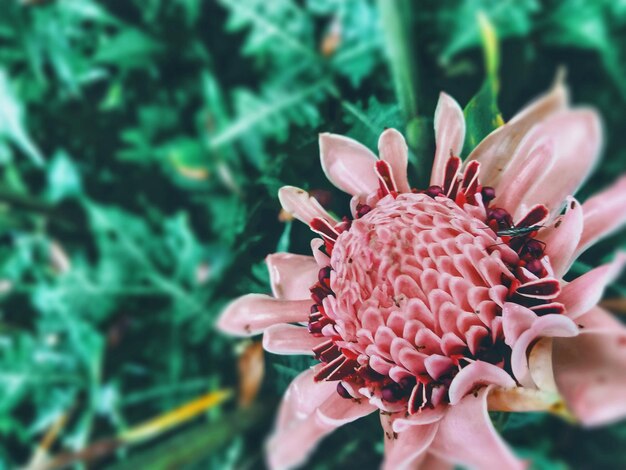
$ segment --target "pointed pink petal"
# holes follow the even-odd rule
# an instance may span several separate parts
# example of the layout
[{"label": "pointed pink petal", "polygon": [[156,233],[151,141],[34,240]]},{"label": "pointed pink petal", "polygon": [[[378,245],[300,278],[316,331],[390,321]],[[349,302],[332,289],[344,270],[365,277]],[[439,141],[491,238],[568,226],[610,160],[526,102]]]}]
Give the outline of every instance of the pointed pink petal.
[{"label": "pointed pink petal", "polygon": [[374,168],[377,158],[370,150],[355,140],[335,134],[324,133],[319,136],[320,151],[322,168],[328,179],[338,188],[354,196],[359,195],[366,195],[378,189],[378,180]]},{"label": "pointed pink petal", "polygon": [[455,156],[459,156],[462,150],[465,136],[465,121],[462,109],[454,99],[445,93],[441,93],[439,99],[435,113],[434,121],[436,149],[430,183],[432,185],[443,185],[446,164],[451,154]]},{"label": "pointed pink petal", "polygon": [[451,383],[448,394],[449,394],[450,404],[454,406],[462,400],[466,395],[474,390],[480,385],[494,385],[504,388],[512,388],[516,386],[515,380],[504,370],[492,364],[481,361],[475,361],[461,370],[454,378]]},{"label": "pointed pink petal", "polygon": [[537,318],[537,315],[531,310],[518,304],[512,303],[504,303],[502,314],[503,322],[503,329],[506,345],[513,346],[519,337],[530,328]]},{"label": "pointed pink petal", "polygon": [[304,190],[293,186],[282,186],[278,193],[279,200],[283,209],[297,219],[309,225],[313,218],[319,218],[330,221],[336,221],[320,204],[317,200]]},{"label": "pointed pink petal", "polygon": [[567,339],[554,340],[553,363],[557,386],[569,407],[585,426],[596,426],[610,423],[626,417],[626,333],[623,327],[617,329],[612,333],[601,333],[587,332],[583,329],[579,337]]},{"label": "pointed pink petal", "polygon": [[315,260],[320,268],[330,265],[330,257],[320,250],[325,246],[323,240],[319,238],[312,239],[310,244],[312,253],[313,257],[314,255]]},{"label": "pointed pink petal", "polygon": [[509,470],[521,470],[527,466],[516,457],[494,428],[489,417],[487,405],[487,397],[492,387],[485,387],[475,393],[468,395],[457,404],[450,407],[445,417],[440,421],[438,432],[428,450],[440,458],[455,464],[483,470],[499,470],[505,468]]},{"label": "pointed pink petal", "polygon": [[268,466],[272,469],[282,469],[291,468],[303,463],[316,446],[319,441],[334,428],[318,421],[316,417],[316,410],[328,399],[337,394],[335,382],[314,382],[314,376],[321,366],[318,366],[303,372],[294,379],[286,391],[280,406],[274,433],[270,437],[267,446],[267,454]]},{"label": "pointed pink petal", "polygon": [[437,432],[438,423],[419,425],[409,427],[399,433],[393,432],[393,425],[394,417],[381,413],[381,423],[384,431],[385,447],[385,455],[382,467],[385,470],[408,470],[414,467],[418,460],[428,449]]},{"label": "pointed pink petal", "polygon": [[313,355],[312,349],[328,339],[324,337],[315,337],[310,334],[306,327],[285,324],[271,326],[264,331],[263,338],[263,346],[266,351],[276,354],[299,355]]},{"label": "pointed pink petal", "polygon": [[379,155],[381,159],[389,163],[392,169],[394,181],[396,182],[399,192],[410,192],[410,188],[407,177],[408,152],[408,148],[405,140],[401,133],[394,129],[389,128],[380,135],[378,143]]},{"label": "pointed pink petal", "polygon": [[530,374],[527,354],[529,346],[539,338],[548,337],[569,337],[576,336],[579,332],[577,325],[569,318],[564,315],[558,314],[549,314],[537,318],[529,329],[521,334],[512,347],[511,360],[511,368],[518,382],[524,386],[531,387],[535,387]]},{"label": "pointed pink petal", "polygon": [[567,197],[575,193],[594,167],[597,162],[602,144],[602,136],[600,120],[594,109],[581,109],[569,110],[551,116],[543,122],[537,125],[535,136],[537,140],[552,139],[556,157],[552,166],[541,174],[522,200],[522,204],[528,207],[538,204],[543,204],[548,207],[553,215],[560,211],[563,203]]},{"label": "pointed pink petal", "polygon": [[620,252],[613,262],[594,269],[579,277],[565,286],[557,300],[565,305],[567,316],[574,319],[585,313],[594,307],[602,297],[605,288],[609,284],[618,276],[626,262],[626,254]]},{"label": "pointed pink petal", "polygon": [[311,299],[310,287],[317,282],[319,267],[314,257],[298,255],[287,253],[276,253],[266,256],[266,263],[268,268],[273,295],[278,299],[293,300]]},{"label": "pointed pink petal", "polygon": [[499,182],[502,171],[509,163],[512,156],[516,154],[516,149],[522,140],[533,126],[547,117],[565,108],[568,101],[567,90],[561,83],[557,83],[547,94],[539,98],[525,108],[507,123],[497,129],[485,138],[469,155],[468,161],[475,160],[481,162],[481,181],[483,185],[496,186]]},{"label": "pointed pink petal", "polygon": [[504,171],[496,188],[496,198],[493,202],[494,206],[503,208],[513,215],[516,221],[521,209],[520,205],[527,191],[533,186],[539,175],[552,166],[555,155],[553,142],[549,140],[538,141],[531,137],[533,142],[529,145],[520,144],[520,147],[513,156],[511,164]]},{"label": "pointed pink petal", "polygon": [[424,364],[428,373],[433,379],[437,380],[443,375],[451,369],[454,365],[453,361],[449,358],[445,356],[437,354],[433,354],[428,356],[424,362]]},{"label": "pointed pink petal", "polygon": [[561,278],[569,269],[575,257],[575,252],[579,242],[583,229],[583,211],[581,205],[573,198],[568,198],[567,203],[567,211],[564,216],[560,217],[550,226],[540,231],[538,239],[544,242],[546,245],[545,253],[549,258],[556,277]]},{"label": "pointed pink petal", "polygon": [[259,333],[271,325],[282,323],[302,322],[307,320],[312,300],[290,301],[278,300],[263,294],[249,294],[235,300],[227,306],[218,319],[217,327],[227,333],[239,336],[251,336]]},{"label": "pointed pink petal", "polygon": [[324,365],[320,364],[306,370],[299,374],[290,384],[286,390],[279,408],[276,425],[277,431],[282,431],[295,421],[301,420],[313,415],[318,407],[331,396],[336,393],[336,382],[326,382],[328,381],[315,382],[314,377]]},{"label": "pointed pink petal", "polygon": [[626,223],[626,176],[623,176],[607,190],[591,198],[584,203],[582,208],[584,216],[584,228],[576,254],[577,256],[597,241],[613,233]]}]

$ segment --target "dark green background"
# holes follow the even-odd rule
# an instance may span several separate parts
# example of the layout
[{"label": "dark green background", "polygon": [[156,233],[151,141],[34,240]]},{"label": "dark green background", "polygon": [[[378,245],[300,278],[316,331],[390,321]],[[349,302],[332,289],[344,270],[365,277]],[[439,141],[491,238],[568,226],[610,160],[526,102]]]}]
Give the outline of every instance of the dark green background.
[{"label": "dark green background", "polygon": [[[316,191],[331,209],[344,215],[348,198],[331,188],[318,165],[317,133],[327,131],[348,134],[373,148],[383,127],[396,127],[407,135],[412,148],[410,178],[423,183],[433,156],[432,117],[439,91],[446,90],[464,106],[486,82],[487,92],[478,97],[481,110],[495,113],[495,75],[487,80],[476,13],[482,9],[496,29],[501,43],[498,103],[505,119],[551,84],[559,66],[565,66],[574,102],[597,106],[605,122],[606,144],[602,163],[578,196],[583,199],[613,181],[626,167],[626,1],[447,0],[442,1],[292,0],[78,0],[34,1],[0,0],[0,255],[2,287],[0,310],[0,460],[7,469],[28,462],[44,432],[66,411],[72,413],[51,454],[87,448],[92,444],[213,390],[237,387],[237,353],[244,345],[213,331],[214,318],[229,299],[244,293],[269,291],[263,256],[277,250],[306,251],[310,237],[307,228],[278,221],[277,188],[288,183]],[[239,412],[234,400],[140,446],[105,453],[91,465],[130,468],[258,468],[263,462],[261,442],[271,427],[275,406],[290,379],[306,366],[306,360],[266,356],[266,376],[256,406]],[[493,416],[509,441],[538,468],[626,468],[626,428],[623,424],[589,433],[544,415]],[[382,453],[382,434],[374,416],[334,433],[312,459],[311,468],[376,468]],[[573,270],[577,275],[606,260],[623,243],[623,231],[586,253]],[[339,25],[339,46],[330,52],[321,46]],[[606,293],[609,297],[624,296],[626,283],[623,279]],[[59,250],[70,260],[69,271],[59,262]]]}]

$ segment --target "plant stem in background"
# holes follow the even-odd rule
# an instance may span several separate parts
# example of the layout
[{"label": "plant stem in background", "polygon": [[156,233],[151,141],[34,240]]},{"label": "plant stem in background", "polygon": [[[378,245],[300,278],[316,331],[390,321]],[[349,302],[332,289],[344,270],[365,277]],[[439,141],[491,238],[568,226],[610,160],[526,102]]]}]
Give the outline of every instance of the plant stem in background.
[{"label": "plant stem in background", "polygon": [[379,0],[378,5],[382,22],[383,32],[387,57],[393,78],[397,99],[407,122],[418,115],[417,98],[417,70],[410,51],[415,47],[410,27],[411,13],[411,2],[407,0],[399,0],[395,1]]},{"label": "plant stem in background", "polygon": [[390,67],[395,89],[396,97],[406,122],[406,129],[403,129],[408,145],[412,152],[411,159],[417,172],[416,181],[420,184],[424,183],[425,175],[429,172],[431,162],[424,162],[426,152],[420,151],[423,141],[421,137],[424,127],[418,116],[418,78],[417,67],[412,52],[416,47],[411,25],[412,11],[412,2],[408,0],[389,1],[385,0],[377,0],[382,24],[386,55]]}]

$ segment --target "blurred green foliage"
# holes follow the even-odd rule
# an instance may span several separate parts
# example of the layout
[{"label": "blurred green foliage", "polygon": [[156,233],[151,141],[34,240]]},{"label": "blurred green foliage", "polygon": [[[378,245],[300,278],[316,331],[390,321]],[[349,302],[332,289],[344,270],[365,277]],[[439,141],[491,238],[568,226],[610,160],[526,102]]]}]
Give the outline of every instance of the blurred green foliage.
[{"label": "blurred green foliage", "polygon": [[[479,137],[501,112],[505,118],[551,84],[559,65],[567,68],[574,101],[599,107],[604,117],[607,141],[604,161],[580,195],[582,199],[607,184],[626,167],[626,65],[626,3],[622,0],[435,0],[390,2],[362,0],[100,0],[0,0],[0,367],[0,460],[7,469],[30,462],[44,433],[66,413],[69,417],[50,453],[82,450],[213,389],[236,386],[238,343],[213,331],[216,315],[229,299],[249,291],[266,292],[269,285],[262,258],[275,250],[307,251],[309,237],[304,227],[278,221],[277,189],[285,183],[321,191],[329,207],[342,215],[347,200],[325,181],[317,160],[317,132],[326,131],[348,134],[373,148],[383,127],[396,127],[409,136],[413,181],[428,174],[432,149],[432,116],[439,91],[446,90],[463,103]],[[262,440],[271,427],[273,409],[286,385],[308,363],[304,360],[266,356],[266,378],[257,407],[242,411],[229,404],[135,449],[119,448],[96,459],[97,465],[152,468],[258,468],[262,463]],[[507,438],[539,468],[625,468],[626,428],[622,425],[591,433],[542,415],[494,417]],[[369,417],[364,424],[337,431],[316,454],[311,468],[373,468],[380,459],[382,442],[376,418]],[[501,43],[499,74],[484,65],[478,14],[481,10],[494,26]],[[589,251],[576,267],[580,273],[606,259],[622,241],[622,232]],[[625,294],[623,279],[608,294]]]}]

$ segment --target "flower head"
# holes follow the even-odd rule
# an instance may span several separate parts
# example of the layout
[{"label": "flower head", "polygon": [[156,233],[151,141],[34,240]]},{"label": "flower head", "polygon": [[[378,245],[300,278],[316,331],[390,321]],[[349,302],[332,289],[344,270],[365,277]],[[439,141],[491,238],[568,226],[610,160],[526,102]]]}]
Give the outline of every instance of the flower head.
[{"label": "flower head", "polygon": [[525,467],[498,436],[489,419],[488,410],[547,410],[572,413],[586,425],[600,424],[626,416],[626,329],[596,305],[606,285],[620,272],[626,257],[620,254],[613,263],[595,269],[567,284],[562,278],[576,257],[587,247],[626,222],[626,179],[621,179],[612,188],[581,205],[571,196],[594,167],[601,145],[600,122],[594,110],[569,108],[564,85],[558,85],[482,141],[463,163],[457,156],[463,146],[465,127],[462,111],[453,99],[442,93],[435,116],[436,154],[429,188],[412,188],[407,179],[408,149],[400,133],[388,128],[379,139],[379,158],[355,140],[327,133],[319,136],[323,170],[334,185],[352,195],[351,217],[337,220],[303,190],[284,186],[278,194],[284,209],[311,227],[317,236],[311,242],[313,257],[278,253],[267,257],[274,297],[251,294],[232,302],[218,322],[224,331],[245,336],[263,332],[265,349],[284,354],[312,354],[320,363],[297,377],[286,392],[267,456],[273,468],[291,467],[302,462],[319,439],[341,425],[379,409],[385,436],[386,468],[463,464],[477,469]]}]

